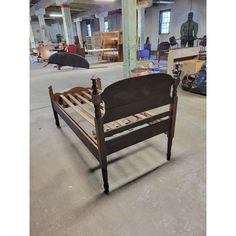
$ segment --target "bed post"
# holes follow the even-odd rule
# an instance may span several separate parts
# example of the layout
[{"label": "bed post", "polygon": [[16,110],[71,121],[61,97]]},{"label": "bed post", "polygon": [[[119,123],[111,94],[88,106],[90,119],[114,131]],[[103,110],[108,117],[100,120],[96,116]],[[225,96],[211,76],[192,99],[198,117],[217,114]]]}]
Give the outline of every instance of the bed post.
[{"label": "bed post", "polygon": [[175,128],[176,116],[178,99],[177,92],[177,88],[180,82],[180,79],[181,71],[179,64],[175,65],[175,69],[173,70],[174,78],[175,81],[174,81],[172,93],[172,101],[170,106],[171,116],[171,122],[170,127],[168,133],[167,154],[167,160],[169,161],[171,157],[171,153],[172,141],[174,136]]},{"label": "bed post", "polygon": [[58,115],[54,108],[53,103],[52,99],[53,101],[53,92],[51,84],[48,88],[49,90],[49,94],[52,108],[55,120],[56,125],[59,129],[60,128],[60,124]]},{"label": "bed post", "polygon": [[105,145],[105,138],[104,134],[103,121],[101,115],[100,104],[102,100],[101,101],[101,97],[98,91],[98,84],[100,87],[99,83],[96,83],[100,80],[96,78],[92,78],[92,101],[94,105],[95,111],[95,125],[97,141],[98,149],[99,153],[100,167],[101,165],[103,179],[105,192],[106,194],[109,193],[108,175],[107,170],[107,161]]},{"label": "bed post", "polygon": [[100,90],[102,90],[102,86],[101,79],[99,78],[97,78],[97,88]]}]

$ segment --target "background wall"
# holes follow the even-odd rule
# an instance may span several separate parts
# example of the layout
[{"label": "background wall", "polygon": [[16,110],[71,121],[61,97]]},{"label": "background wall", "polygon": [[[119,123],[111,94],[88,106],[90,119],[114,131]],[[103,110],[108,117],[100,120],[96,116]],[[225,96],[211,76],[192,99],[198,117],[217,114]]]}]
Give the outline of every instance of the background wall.
[{"label": "background wall", "polygon": [[[146,9],[145,18],[145,38],[149,35],[152,46],[152,50],[157,50],[158,37],[160,42],[168,41],[171,36],[175,36],[176,38],[180,38],[180,28],[182,24],[187,21],[188,14],[190,10],[191,4],[191,0],[176,0],[176,3],[170,4],[155,5],[151,7]],[[192,5],[192,11],[194,14],[193,20],[198,23],[198,32],[197,36],[200,37],[206,35],[206,0],[193,0]],[[170,29],[170,33],[167,35],[159,35],[159,14],[161,10],[166,10],[171,8]]]},{"label": "background wall", "polygon": [[51,37],[51,39],[53,42],[57,42],[56,35],[57,34],[61,34],[63,37],[64,39],[64,29],[63,25],[62,20],[58,20],[58,21],[53,23],[50,25],[46,24],[48,25],[49,33]]},{"label": "background wall", "polygon": [[34,36],[35,41],[37,44],[38,41],[42,41],[42,40],[40,32],[40,28],[39,23],[35,21],[31,21],[32,28]]},{"label": "background wall", "polygon": [[[57,42],[56,35],[57,34],[61,34],[65,39],[64,32],[64,28],[62,19],[58,19],[53,21],[52,20],[48,20],[46,19],[45,21],[47,25],[48,31],[49,40],[53,42]],[[37,21],[33,21],[32,23],[31,21],[33,32],[35,39],[36,42],[41,41],[42,41],[41,35],[40,32],[40,27],[38,22]],[[73,22],[72,26],[73,28],[73,34],[74,36],[77,35],[77,32],[75,23]]]},{"label": "background wall", "polygon": [[99,27],[99,20],[97,17],[96,19],[92,19],[84,20],[81,22],[81,26],[82,38],[84,42],[86,40],[87,32],[87,24],[90,23],[91,25],[91,32],[93,36],[93,32],[98,32],[100,30]]},{"label": "background wall", "polygon": [[119,13],[115,13],[117,14],[108,15],[107,18],[108,23],[109,31],[122,31],[122,15]]},{"label": "background wall", "polygon": [[[152,50],[157,50],[157,45],[158,39],[159,37],[159,42],[168,41],[171,36],[180,37],[180,28],[182,23],[186,22],[188,14],[190,10],[191,4],[191,0],[174,0],[177,1],[173,4],[161,4],[155,5],[145,10],[145,38],[149,35],[152,46]],[[192,0],[192,10],[194,14],[193,20],[198,23],[198,37],[206,36],[206,0]],[[170,28],[170,33],[167,35],[159,35],[159,15],[161,10],[166,10],[171,9]],[[59,33],[64,37],[64,30],[63,26],[62,19],[58,19],[52,23],[50,20],[46,20],[46,24],[48,25],[49,33],[49,37],[52,41],[56,41],[56,34]],[[109,31],[122,31],[122,15],[119,13],[115,13],[107,16]],[[99,19],[95,19],[87,20],[83,20],[81,23],[81,28],[83,41],[87,40],[86,39],[86,23],[90,21],[92,33],[99,31]],[[32,22],[32,26],[35,39],[36,42],[41,41],[40,29],[38,22]],[[73,31],[74,35],[78,35],[77,34],[75,23],[73,23]]]}]

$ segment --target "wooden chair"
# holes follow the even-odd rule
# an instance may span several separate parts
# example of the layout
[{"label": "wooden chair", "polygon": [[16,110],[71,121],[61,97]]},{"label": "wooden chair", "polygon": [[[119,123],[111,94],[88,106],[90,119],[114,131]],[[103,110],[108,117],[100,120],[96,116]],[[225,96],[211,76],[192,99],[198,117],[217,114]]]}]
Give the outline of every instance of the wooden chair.
[{"label": "wooden chair", "polygon": [[161,57],[164,57],[165,60],[169,59],[168,58],[168,54],[170,47],[170,43],[168,42],[161,42],[158,46],[157,50],[157,54],[158,62],[159,63],[161,59]]}]

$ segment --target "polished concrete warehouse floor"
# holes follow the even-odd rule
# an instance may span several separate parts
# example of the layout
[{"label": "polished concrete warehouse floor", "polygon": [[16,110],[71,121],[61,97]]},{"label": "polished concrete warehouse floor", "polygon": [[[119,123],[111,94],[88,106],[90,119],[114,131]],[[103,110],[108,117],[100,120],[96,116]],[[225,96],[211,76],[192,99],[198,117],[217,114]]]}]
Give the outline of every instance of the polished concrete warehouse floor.
[{"label": "polished concrete warehouse floor", "polygon": [[48,85],[53,85],[54,91],[62,91],[77,86],[91,86],[90,78],[94,75],[101,78],[104,87],[122,78],[122,63],[92,65],[92,70],[64,68],[59,72],[51,65],[44,68],[40,63],[30,65],[30,199],[30,226],[31,236],[144,236],[206,236],[206,97],[186,92],[178,88],[179,99],[176,128],[172,151],[172,158],[170,162],[166,162],[166,135],[160,135],[108,156],[110,161],[108,168],[110,187],[110,195],[104,195],[101,173],[97,161],[67,125],[61,119],[61,129],[56,129],[48,95]]}]

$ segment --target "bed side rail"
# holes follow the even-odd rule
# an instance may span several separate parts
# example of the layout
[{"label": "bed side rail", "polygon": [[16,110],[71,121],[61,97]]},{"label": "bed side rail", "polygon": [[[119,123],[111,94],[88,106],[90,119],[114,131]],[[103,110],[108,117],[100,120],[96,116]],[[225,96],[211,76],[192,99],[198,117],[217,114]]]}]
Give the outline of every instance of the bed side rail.
[{"label": "bed side rail", "polygon": [[[74,88],[63,93],[53,93],[52,85],[48,87],[49,91],[49,94],[53,111],[57,126],[60,127],[58,116],[59,115],[68,125],[81,140],[85,145],[99,161],[99,154],[97,146],[97,141],[75,120],[72,117],[66,110],[64,107],[65,106],[65,102],[67,103],[67,107],[70,107],[76,111],[83,117],[86,119],[85,114],[80,109],[67,99],[67,97],[69,97],[77,93],[79,93],[84,90],[80,87]],[[94,122],[92,119],[90,121]]]},{"label": "bed side rail", "polygon": [[148,139],[157,135],[168,132],[171,123],[171,119],[170,118],[168,119],[162,120],[157,123],[151,124],[146,127],[137,130],[131,131],[127,133],[117,137],[115,137],[109,140],[105,141],[105,143],[107,151],[107,155],[108,155],[122,149]]}]

